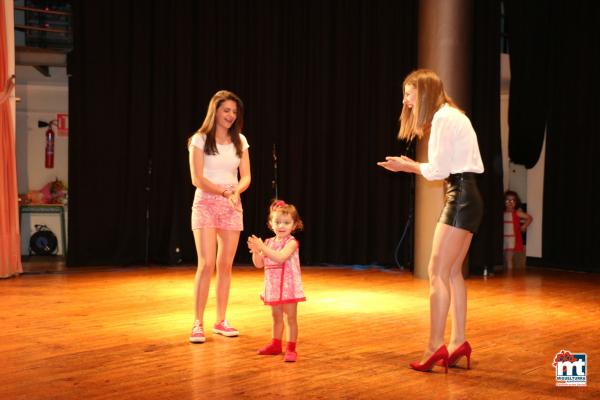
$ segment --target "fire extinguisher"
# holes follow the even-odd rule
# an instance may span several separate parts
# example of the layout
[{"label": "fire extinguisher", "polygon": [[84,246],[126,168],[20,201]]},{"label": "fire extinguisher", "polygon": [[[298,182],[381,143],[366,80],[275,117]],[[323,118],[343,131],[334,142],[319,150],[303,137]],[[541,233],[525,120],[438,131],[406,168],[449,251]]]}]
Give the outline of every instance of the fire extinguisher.
[{"label": "fire extinguisher", "polygon": [[45,155],[45,168],[54,168],[54,155],[55,137],[55,133],[52,128],[52,124],[57,122],[53,120],[47,123],[43,121],[38,121],[38,127],[47,127],[45,134],[46,138]]}]

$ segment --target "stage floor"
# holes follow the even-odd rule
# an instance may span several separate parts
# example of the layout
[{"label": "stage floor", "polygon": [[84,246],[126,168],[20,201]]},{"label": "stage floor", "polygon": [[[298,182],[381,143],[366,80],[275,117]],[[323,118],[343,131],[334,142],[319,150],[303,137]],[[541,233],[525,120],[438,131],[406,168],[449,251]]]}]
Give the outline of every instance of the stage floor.
[{"label": "stage floor", "polygon": [[[307,302],[299,305],[298,363],[284,363],[281,356],[258,356],[255,351],[271,339],[271,310],[260,302],[258,295],[262,286],[262,271],[249,267],[234,267],[228,319],[242,334],[237,339],[208,334],[206,344],[189,344],[187,339],[193,322],[192,303],[193,267],[96,268],[63,269],[56,273],[26,274],[16,278],[0,280],[0,399],[423,399],[517,399],[596,398],[600,397],[599,371],[593,366],[600,364],[600,275],[528,268],[526,272],[513,276],[473,277],[468,280],[468,339],[473,347],[471,370],[466,370],[464,359],[445,376],[441,367],[430,373],[413,372],[407,364],[420,358],[427,339],[428,319],[428,281],[414,279],[411,273],[394,270],[306,267],[302,270]],[[587,387],[556,387],[553,358],[561,350],[588,354]],[[205,319],[205,327],[214,323],[214,283]]]}]

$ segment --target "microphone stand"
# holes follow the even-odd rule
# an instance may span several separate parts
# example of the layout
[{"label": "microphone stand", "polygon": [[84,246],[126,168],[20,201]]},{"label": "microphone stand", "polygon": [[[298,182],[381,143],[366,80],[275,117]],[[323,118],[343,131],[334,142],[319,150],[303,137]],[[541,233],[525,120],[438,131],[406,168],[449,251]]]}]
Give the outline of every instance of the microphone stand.
[{"label": "microphone stand", "polygon": [[274,178],[272,181],[272,185],[274,192],[275,198],[277,201],[278,197],[278,173],[277,175],[278,170],[277,163],[277,158],[276,145],[277,144],[273,143],[272,156],[273,160],[273,164]]},{"label": "microphone stand", "polygon": [[[413,224],[414,214],[414,201],[415,181],[416,177],[415,174],[409,174],[410,183],[409,196],[408,201],[409,201],[407,222],[406,223],[401,237],[395,249],[394,256],[398,268],[402,271],[404,270],[404,266],[398,261],[398,253],[411,225]],[[409,269],[412,267],[414,252],[414,235],[411,233],[408,237],[408,259],[406,263]],[[407,142],[403,155],[408,155],[410,148],[414,141]]]},{"label": "microphone stand", "polygon": [[[406,225],[414,225],[415,198],[415,185],[416,175],[411,173],[410,180],[409,203],[408,221]],[[409,269],[412,269],[413,265],[414,257],[414,230],[410,232],[408,238],[408,242],[407,260],[406,264]]]},{"label": "microphone stand", "polygon": [[147,194],[146,206],[145,221],[145,252],[144,259],[145,265],[149,265],[149,252],[150,230],[150,213],[151,191],[152,165],[152,159],[149,157],[147,167],[147,181],[146,185],[145,190]]}]

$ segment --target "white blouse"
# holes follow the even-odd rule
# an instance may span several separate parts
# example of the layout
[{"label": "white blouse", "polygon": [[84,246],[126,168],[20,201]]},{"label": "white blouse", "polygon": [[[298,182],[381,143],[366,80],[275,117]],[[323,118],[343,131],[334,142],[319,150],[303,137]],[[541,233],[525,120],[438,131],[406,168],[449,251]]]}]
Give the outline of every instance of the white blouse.
[{"label": "white blouse", "polygon": [[[204,154],[204,163],[203,176],[213,183],[223,185],[236,185],[238,182],[238,168],[241,160],[236,153],[235,145],[232,143],[223,145],[216,143],[218,153],[213,155]],[[206,135],[197,133],[192,138],[189,150],[193,146],[203,151],[206,139]],[[250,147],[245,136],[240,133],[240,138],[242,145],[242,152]]]},{"label": "white blouse", "polygon": [[447,178],[450,174],[466,172],[482,173],[484,169],[478,146],[476,134],[468,117],[458,109],[445,104],[433,116],[428,148],[428,162],[419,164],[421,173],[427,180],[438,180]]}]

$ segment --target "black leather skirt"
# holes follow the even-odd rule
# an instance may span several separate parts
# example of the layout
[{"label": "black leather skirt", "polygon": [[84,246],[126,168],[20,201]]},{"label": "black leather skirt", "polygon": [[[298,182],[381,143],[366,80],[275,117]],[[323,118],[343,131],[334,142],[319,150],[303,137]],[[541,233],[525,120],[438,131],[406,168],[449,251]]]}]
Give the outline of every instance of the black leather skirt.
[{"label": "black leather skirt", "polygon": [[439,219],[439,222],[476,233],[480,224],[483,213],[483,201],[477,186],[476,179],[477,174],[467,172],[465,173],[451,174],[445,181],[445,203]]}]

